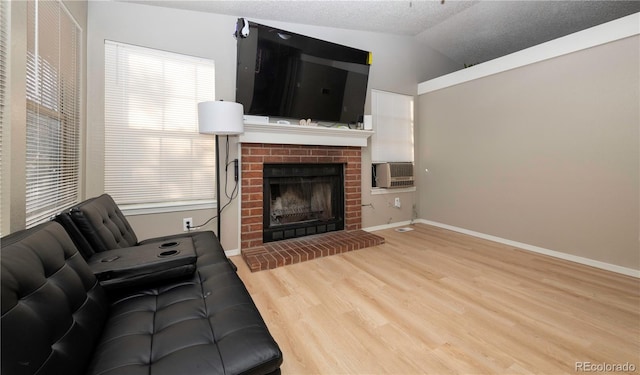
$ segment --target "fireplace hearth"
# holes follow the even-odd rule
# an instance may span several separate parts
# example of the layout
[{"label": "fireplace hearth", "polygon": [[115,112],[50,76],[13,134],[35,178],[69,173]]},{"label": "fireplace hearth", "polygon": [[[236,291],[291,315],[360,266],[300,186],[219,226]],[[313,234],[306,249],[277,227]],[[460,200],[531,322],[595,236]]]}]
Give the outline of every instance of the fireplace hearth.
[{"label": "fireplace hearth", "polygon": [[344,164],[264,164],[263,177],[263,239],[264,243],[335,231],[344,229]]}]

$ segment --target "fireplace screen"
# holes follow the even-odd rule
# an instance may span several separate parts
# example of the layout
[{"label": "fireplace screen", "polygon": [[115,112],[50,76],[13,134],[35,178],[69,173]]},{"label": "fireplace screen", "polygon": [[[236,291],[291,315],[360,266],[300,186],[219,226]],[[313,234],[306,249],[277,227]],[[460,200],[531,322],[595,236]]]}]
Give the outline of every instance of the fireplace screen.
[{"label": "fireplace screen", "polygon": [[331,203],[332,197],[331,179],[319,177],[311,178],[291,178],[272,185],[270,197],[270,226],[318,220],[328,220],[333,218]]},{"label": "fireplace screen", "polygon": [[343,181],[343,164],[302,165],[294,164],[265,164],[264,168],[264,232],[263,241],[267,242],[343,229],[344,196]]}]

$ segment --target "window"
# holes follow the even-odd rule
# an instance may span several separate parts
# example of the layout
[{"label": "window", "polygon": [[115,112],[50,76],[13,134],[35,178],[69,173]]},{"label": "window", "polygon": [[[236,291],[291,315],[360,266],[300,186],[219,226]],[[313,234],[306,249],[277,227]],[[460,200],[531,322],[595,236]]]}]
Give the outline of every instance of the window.
[{"label": "window", "polygon": [[[0,1],[0,168],[2,168],[2,143],[4,124],[6,83],[7,59],[7,52],[8,48],[7,41],[7,26],[8,22],[7,11],[7,2],[3,1]],[[2,197],[1,186],[2,188],[2,182],[1,177],[4,173],[4,170],[0,175],[0,197]],[[2,234],[2,215],[0,215],[0,237]],[[0,212],[2,212],[2,199],[0,199]]]},{"label": "window", "polygon": [[414,100],[413,96],[404,95],[376,90],[372,90],[372,114],[373,128],[375,132],[372,138],[372,163],[387,162],[414,162],[413,126],[413,114],[414,110],[413,106]]},{"label": "window", "polygon": [[215,100],[214,64],[211,60],[108,41],[105,45],[105,190],[121,205],[143,205],[147,207],[163,207],[198,202],[213,202],[215,193],[215,160],[214,137],[198,133],[197,102]]},{"label": "window", "polygon": [[27,76],[26,90],[27,110],[26,135],[26,225],[29,227],[48,219],[56,213],[78,202],[79,198],[80,138],[80,60],[81,30],[73,18],[59,1],[29,1],[27,8]]}]

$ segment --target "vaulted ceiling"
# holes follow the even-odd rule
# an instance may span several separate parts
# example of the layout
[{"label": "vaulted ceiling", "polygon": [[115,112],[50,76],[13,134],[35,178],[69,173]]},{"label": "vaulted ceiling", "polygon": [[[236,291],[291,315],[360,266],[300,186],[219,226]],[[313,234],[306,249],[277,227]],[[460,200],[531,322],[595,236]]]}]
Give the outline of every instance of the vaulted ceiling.
[{"label": "vaulted ceiling", "polygon": [[269,20],[412,36],[461,65],[483,62],[640,11],[640,1],[590,1],[578,0],[562,1],[520,0],[514,1],[476,0],[471,1],[437,0],[379,0],[338,1],[298,0],[294,1],[272,0],[216,1],[196,0],[133,0],[138,3],[197,11],[209,12],[253,19]]}]

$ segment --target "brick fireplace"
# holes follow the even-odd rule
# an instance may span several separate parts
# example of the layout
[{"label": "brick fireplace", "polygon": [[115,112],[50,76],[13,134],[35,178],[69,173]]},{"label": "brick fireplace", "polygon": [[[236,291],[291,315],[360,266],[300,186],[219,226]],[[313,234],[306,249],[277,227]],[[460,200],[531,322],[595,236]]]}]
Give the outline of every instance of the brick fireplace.
[{"label": "brick fireplace", "polygon": [[[353,146],[331,146],[261,143],[241,143],[241,242],[240,246],[243,257],[253,271],[262,269],[266,269],[310,259],[319,256],[329,255],[375,245],[383,242],[383,238],[361,231],[361,147]],[[344,231],[300,238],[263,244],[263,172],[265,163],[270,164],[282,163],[299,164],[344,164]],[[338,244],[332,248],[329,243],[333,238]],[[280,255],[263,255],[272,250]],[[353,234],[351,239],[344,238],[346,232]],[[300,250],[309,247],[308,251]]]},{"label": "brick fireplace", "polygon": [[241,249],[247,249],[262,245],[263,229],[263,164],[268,163],[337,163],[345,165],[344,175],[345,191],[345,230],[349,231],[361,229],[361,148],[346,146],[322,146],[267,144],[246,143],[241,146],[242,191],[241,198]]}]

